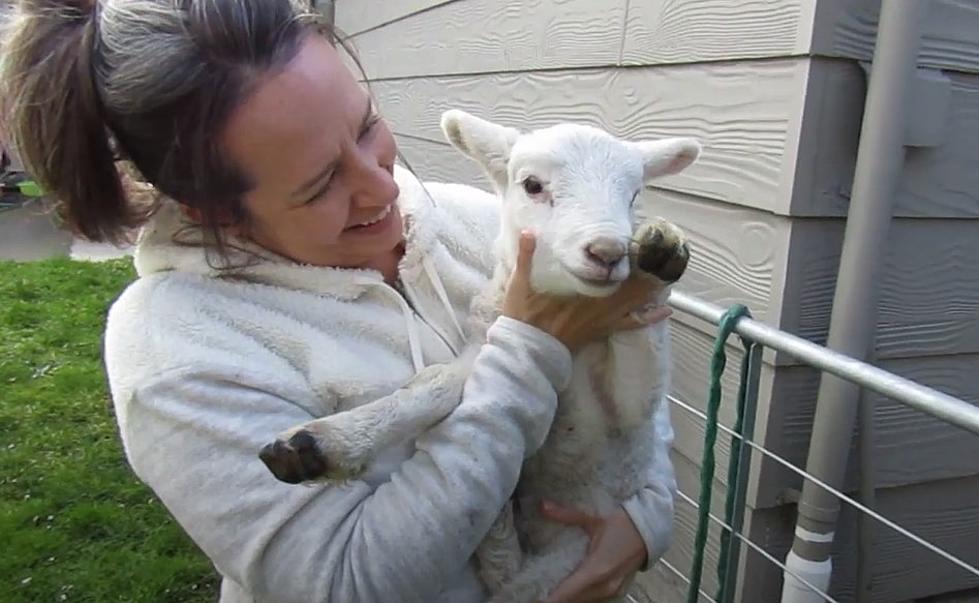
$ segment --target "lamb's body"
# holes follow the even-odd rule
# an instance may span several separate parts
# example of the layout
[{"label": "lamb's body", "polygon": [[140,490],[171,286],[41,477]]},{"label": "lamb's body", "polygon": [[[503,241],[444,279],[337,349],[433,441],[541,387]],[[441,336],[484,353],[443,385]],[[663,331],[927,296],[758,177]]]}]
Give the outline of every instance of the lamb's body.
[{"label": "lamb's body", "polygon": [[[519,232],[529,226],[536,227],[538,238],[531,279],[536,290],[561,294],[609,295],[631,272],[641,272],[661,285],[650,306],[664,303],[669,285],[682,274],[689,256],[685,239],[680,229],[660,220],[633,227],[631,204],[645,180],[683,169],[696,158],[700,146],[688,139],[636,144],[622,142],[591,128],[570,125],[533,133],[518,143],[519,133],[457,112],[448,112],[442,122],[449,141],[482,164],[503,197],[502,225],[497,250],[497,268],[486,292],[474,299],[469,328],[471,346],[452,364],[429,367],[402,390],[366,405],[296,427],[263,452],[263,459],[281,480],[293,475],[298,462],[302,479],[355,477],[383,448],[416,436],[448,415],[457,405],[471,365],[490,325],[499,316],[504,288],[514,265]],[[515,496],[519,509],[513,518],[507,508],[477,552],[484,581],[500,603],[528,603],[543,599],[585,556],[589,537],[581,530],[543,520],[537,507],[542,498],[595,516],[608,516],[647,485],[657,443],[654,416],[665,402],[669,376],[669,336],[664,322],[638,330],[621,332],[579,350],[574,357],[572,384],[559,397],[557,412],[546,442],[524,466]]]},{"label": "lamb's body", "polygon": [[[514,499],[520,511],[512,518],[508,508],[477,552],[481,567],[481,575],[497,603],[529,603],[541,600],[582,562],[588,545],[586,532],[550,521],[541,516],[538,505],[544,499],[600,518],[612,514],[646,485],[655,448],[654,415],[665,399],[669,385],[669,332],[664,322],[640,330],[619,332],[603,342],[590,344],[573,355],[572,383],[559,397],[557,410],[548,438],[539,451],[524,464]],[[502,285],[509,277],[509,269],[501,262],[487,297],[475,300],[473,331],[484,333],[497,315],[502,299]],[[683,245],[682,234],[663,222],[646,225],[644,231],[648,240],[657,232],[666,235],[661,244],[678,249]],[[664,302],[668,294],[665,285],[654,304]]]}]

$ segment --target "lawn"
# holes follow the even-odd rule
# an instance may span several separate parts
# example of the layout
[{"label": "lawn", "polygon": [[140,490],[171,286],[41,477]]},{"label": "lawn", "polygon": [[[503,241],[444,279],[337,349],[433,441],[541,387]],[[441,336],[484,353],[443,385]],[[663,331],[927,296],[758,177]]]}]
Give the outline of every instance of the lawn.
[{"label": "lawn", "polygon": [[213,567],[182,532],[152,493],[135,478],[124,459],[106,389],[101,360],[101,336],[107,307],[133,277],[131,262],[123,260],[100,264],[55,260],[36,263],[0,262],[0,512],[0,599],[5,603],[52,601],[198,602],[216,600],[218,584]]}]

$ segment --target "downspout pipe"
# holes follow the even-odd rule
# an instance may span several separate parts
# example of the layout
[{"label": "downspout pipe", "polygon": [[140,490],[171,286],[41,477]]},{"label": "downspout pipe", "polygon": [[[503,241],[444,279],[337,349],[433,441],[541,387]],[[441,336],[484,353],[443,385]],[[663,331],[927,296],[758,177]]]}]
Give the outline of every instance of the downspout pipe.
[{"label": "downspout pipe", "polygon": [[[883,0],[861,131],[856,168],[833,306],[827,347],[857,359],[866,359],[874,343],[878,286],[900,174],[903,167],[913,85],[921,35],[920,28],[928,3],[917,0]],[[828,593],[832,571],[831,553],[841,503],[834,495],[806,479],[801,496],[793,545],[787,557],[781,603],[823,603],[824,599],[790,574],[796,574]],[[820,384],[806,471],[835,488],[842,488],[860,400],[860,387],[824,372]]]}]

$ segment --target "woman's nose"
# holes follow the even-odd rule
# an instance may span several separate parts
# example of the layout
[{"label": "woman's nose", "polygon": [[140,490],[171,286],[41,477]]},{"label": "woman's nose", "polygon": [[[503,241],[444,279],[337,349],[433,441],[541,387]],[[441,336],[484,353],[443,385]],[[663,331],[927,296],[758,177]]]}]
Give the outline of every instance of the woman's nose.
[{"label": "woman's nose", "polygon": [[389,205],[397,199],[400,191],[393,174],[393,160],[389,162],[372,153],[363,153],[358,162],[358,167],[355,175],[356,181],[353,188],[355,205],[365,207],[381,207]]}]

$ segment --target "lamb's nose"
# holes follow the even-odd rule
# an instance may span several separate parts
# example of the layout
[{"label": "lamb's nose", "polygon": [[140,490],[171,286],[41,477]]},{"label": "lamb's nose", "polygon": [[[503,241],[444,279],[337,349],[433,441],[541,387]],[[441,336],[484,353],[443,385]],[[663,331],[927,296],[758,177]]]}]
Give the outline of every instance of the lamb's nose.
[{"label": "lamb's nose", "polygon": [[591,242],[585,249],[586,254],[591,261],[602,266],[609,268],[613,268],[627,255],[627,247],[625,243],[616,240],[608,239],[602,239]]}]

